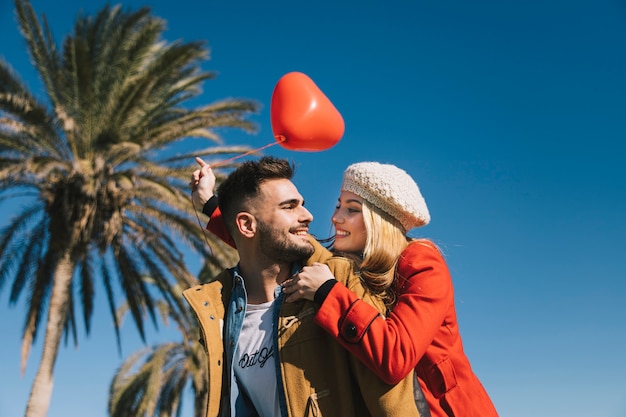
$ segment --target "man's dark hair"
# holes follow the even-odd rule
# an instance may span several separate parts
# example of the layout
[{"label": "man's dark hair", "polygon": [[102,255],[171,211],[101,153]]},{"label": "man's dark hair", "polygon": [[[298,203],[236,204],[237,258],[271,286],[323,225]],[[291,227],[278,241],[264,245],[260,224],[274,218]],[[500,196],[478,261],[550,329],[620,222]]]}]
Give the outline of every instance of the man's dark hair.
[{"label": "man's dark hair", "polygon": [[250,199],[254,198],[259,194],[259,185],[268,180],[277,179],[286,179],[291,180],[295,172],[295,166],[285,159],[268,156],[265,156],[256,161],[247,161],[242,164],[223,181],[217,190],[219,198],[219,205],[227,227],[231,229],[233,220],[237,213],[242,211],[246,211],[246,204]]}]

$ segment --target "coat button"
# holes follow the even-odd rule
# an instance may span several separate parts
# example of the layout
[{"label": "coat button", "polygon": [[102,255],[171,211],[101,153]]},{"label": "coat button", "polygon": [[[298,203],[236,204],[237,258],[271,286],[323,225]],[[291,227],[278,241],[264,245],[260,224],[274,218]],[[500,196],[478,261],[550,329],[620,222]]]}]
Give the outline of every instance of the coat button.
[{"label": "coat button", "polygon": [[355,325],[353,324],[347,324],[344,331],[345,336],[350,339],[355,338],[357,335],[357,329]]}]

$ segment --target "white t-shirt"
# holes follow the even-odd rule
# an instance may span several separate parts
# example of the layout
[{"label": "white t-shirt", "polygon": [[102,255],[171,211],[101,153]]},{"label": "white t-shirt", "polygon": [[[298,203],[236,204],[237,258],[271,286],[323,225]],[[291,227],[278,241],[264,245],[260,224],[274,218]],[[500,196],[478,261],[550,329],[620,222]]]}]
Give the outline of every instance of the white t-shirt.
[{"label": "white t-shirt", "polygon": [[261,417],[275,417],[280,416],[280,411],[277,387],[274,345],[272,339],[273,301],[257,305],[247,304],[246,313],[234,357],[234,373],[240,385],[250,398],[256,410]]}]

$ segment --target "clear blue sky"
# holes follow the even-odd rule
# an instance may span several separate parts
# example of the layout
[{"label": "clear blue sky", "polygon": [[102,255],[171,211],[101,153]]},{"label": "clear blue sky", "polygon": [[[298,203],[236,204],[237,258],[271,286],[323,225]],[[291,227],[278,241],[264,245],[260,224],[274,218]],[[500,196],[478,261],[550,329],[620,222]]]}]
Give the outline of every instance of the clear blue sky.
[{"label": "clear blue sky", "polygon": [[[273,141],[269,117],[270,94],[281,75],[295,70],[307,73],[336,105],[346,121],[346,132],[339,144],[327,151],[315,153],[293,152],[274,145],[266,153],[293,159],[299,166],[295,181],[316,218],[312,231],[326,237],[343,170],[350,163],[369,160],[397,164],[415,177],[431,210],[432,224],[411,233],[433,239],[445,250],[455,285],[457,312],[467,355],[503,417],[622,417],[626,416],[626,152],[626,5],[623,1],[491,0],[480,2],[371,1],[347,2],[322,0],[305,2],[127,0],[123,5],[135,9],[146,4],[168,21],[167,40],[208,40],[213,56],[204,68],[219,72],[218,79],[205,83],[204,102],[230,97],[252,98],[263,103],[257,136],[223,131],[226,144],[247,144],[257,148]],[[92,335],[59,352],[50,417],[106,416],[107,387],[122,359],[142,346],[129,322],[123,326],[123,357],[118,356],[103,293],[99,293]],[[8,307],[7,287],[0,294],[0,417],[22,416],[39,357],[40,342],[33,351],[24,378],[18,373],[23,306]],[[11,0],[0,0],[1,54],[40,94],[40,90],[16,27]],[[102,0],[55,2],[32,0],[38,13],[45,12],[58,39],[70,31],[79,8],[91,14],[105,4]],[[150,337],[150,344],[177,334],[167,329]],[[3,205],[1,225],[11,210]],[[191,269],[198,270],[199,261],[190,257]]]}]

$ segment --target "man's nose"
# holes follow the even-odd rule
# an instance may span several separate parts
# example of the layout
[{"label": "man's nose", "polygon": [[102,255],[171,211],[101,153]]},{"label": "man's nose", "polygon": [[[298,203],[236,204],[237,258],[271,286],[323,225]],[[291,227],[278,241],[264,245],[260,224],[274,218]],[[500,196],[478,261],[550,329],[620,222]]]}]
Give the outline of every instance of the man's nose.
[{"label": "man's nose", "polygon": [[302,208],[302,212],[300,218],[302,222],[306,222],[309,223],[313,221],[313,216],[303,205]]}]

